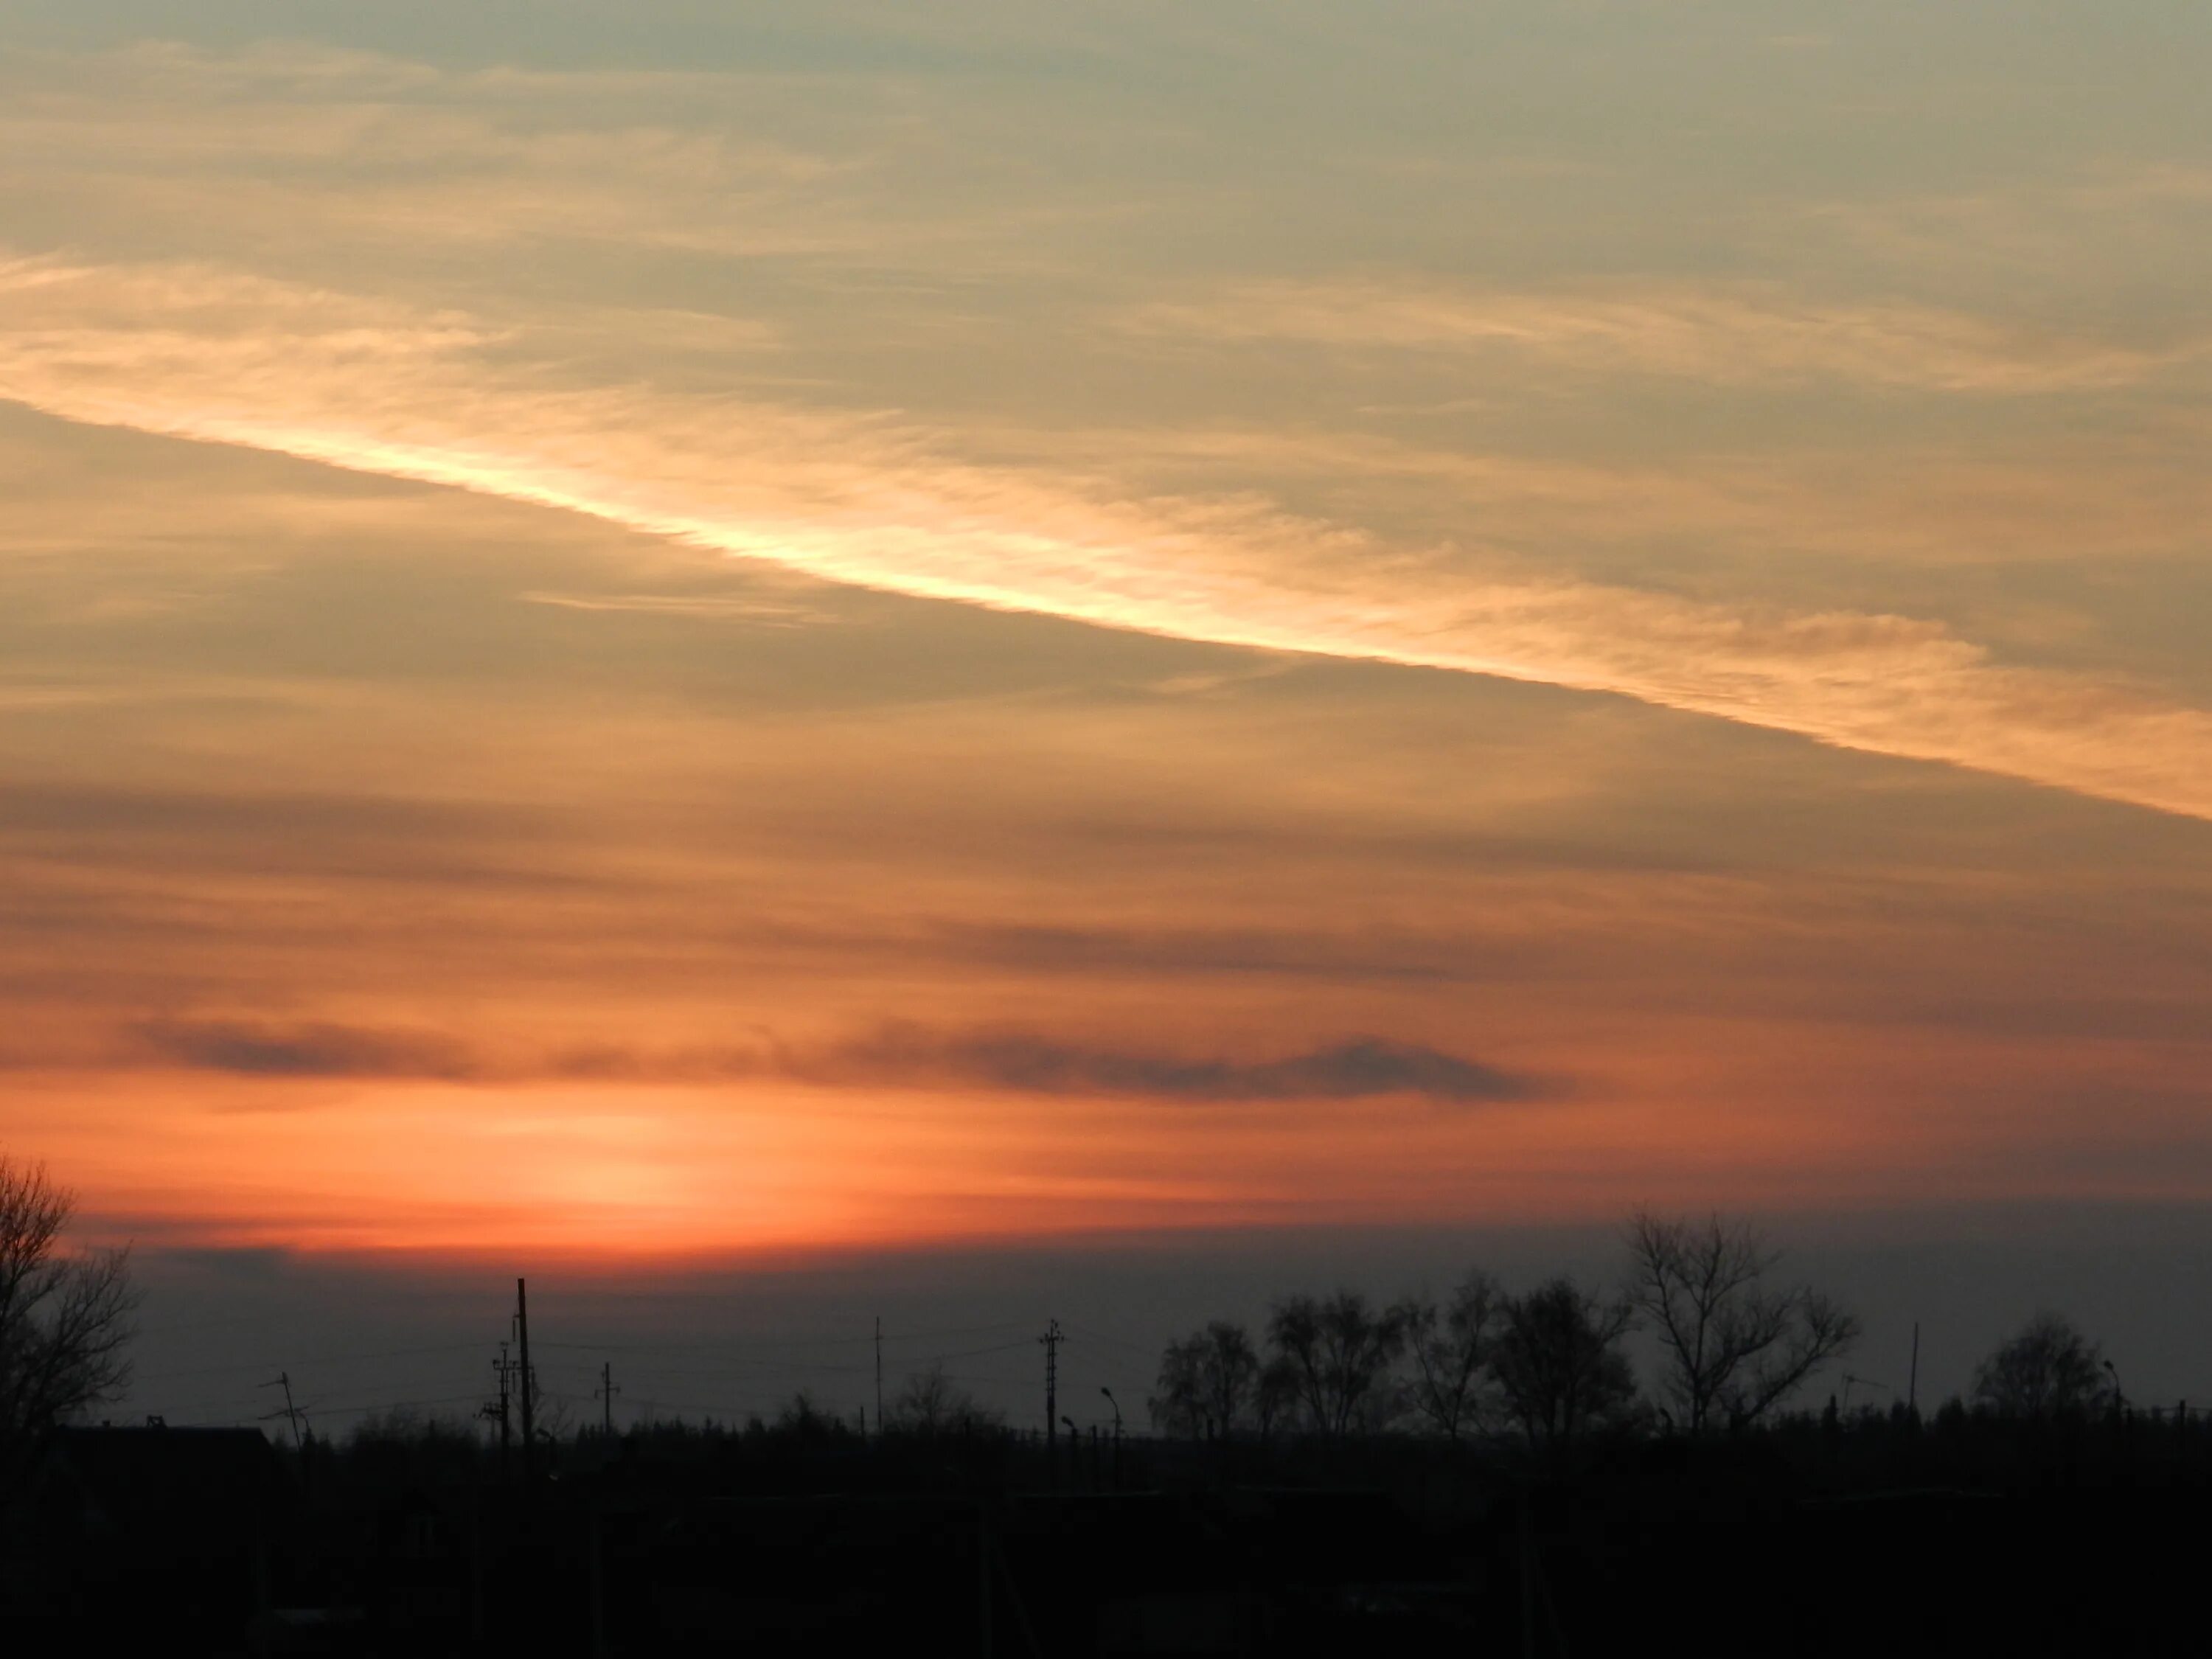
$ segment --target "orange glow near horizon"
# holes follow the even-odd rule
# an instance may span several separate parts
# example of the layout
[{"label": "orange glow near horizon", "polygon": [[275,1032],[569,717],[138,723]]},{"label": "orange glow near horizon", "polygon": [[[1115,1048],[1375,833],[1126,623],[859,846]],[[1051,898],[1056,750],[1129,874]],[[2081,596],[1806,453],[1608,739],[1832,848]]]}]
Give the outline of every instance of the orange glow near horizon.
[{"label": "orange glow near horizon", "polygon": [[177,40],[143,40],[94,0],[82,39],[0,21],[0,1154],[46,1158],[98,1234],[147,1247],[632,1264],[1213,1232],[1607,1222],[1639,1204],[1797,1212],[2047,1199],[2211,1200],[2212,653],[2206,651],[2212,307],[2195,82],[2163,104],[2078,67],[2127,51],[2140,80],[2184,58],[2060,19],[2013,43],[2064,98],[1991,107],[1980,43],[1931,32],[1903,89],[1850,30],[1780,45],[1730,7],[1626,9],[1590,30],[1532,8],[1309,9],[1247,31],[1171,6],[1069,20],[951,0],[890,27],[842,9],[627,6],[623,60],[565,11],[533,40],[468,43],[421,8],[321,8],[307,37],[240,45],[171,5]]},{"label": "orange glow near horizon", "polygon": [[[1174,1104],[828,1090],[772,1084],[715,1087],[234,1083],[144,1076],[15,1092],[13,1150],[47,1159],[89,1194],[96,1235],[118,1243],[149,1221],[155,1248],[254,1249],[464,1262],[526,1255],[579,1269],[836,1255],[861,1250],[1304,1225],[1383,1227],[1605,1223],[1640,1206],[1726,1201],[1752,1210],[1929,1199],[2000,1200],[2040,1196],[2048,1176],[1981,1164],[1984,1129],[1922,1110],[1780,1113],[1699,1098],[1711,1067],[1685,1054],[1677,1081],[1636,1104],[1588,1099],[1454,1109],[1398,1099],[1347,1105]],[[2106,1196],[2189,1197],[2197,1185],[2186,1168],[2166,1180],[2138,1177],[2088,1187]],[[1788,1059],[1801,1067],[1820,1043],[1802,1032]],[[2013,1116],[2002,1127],[2016,1139],[2051,1129]]]}]

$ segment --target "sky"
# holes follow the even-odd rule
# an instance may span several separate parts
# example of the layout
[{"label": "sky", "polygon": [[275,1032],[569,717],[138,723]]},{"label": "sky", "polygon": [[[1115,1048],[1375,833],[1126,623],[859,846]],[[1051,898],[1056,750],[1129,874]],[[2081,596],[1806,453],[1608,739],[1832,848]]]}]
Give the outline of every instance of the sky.
[{"label": "sky", "polygon": [[[1672,0],[851,3],[13,0],[0,37],[0,1145],[76,1188],[86,1240],[133,1240],[149,1291],[135,1405],[230,1421],[269,1370],[315,1358],[322,1406],[466,1397],[519,1273],[566,1289],[577,1365],[620,1352],[629,1409],[766,1400],[802,1371],[841,1404],[869,1397],[843,1344],[890,1312],[894,1365],[943,1352],[1015,1400],[1045,1316],[1085,1329],[1132,1401],[1166,1334],[1303,1284],[1444,1285],[1473,1261],[1608,1279],[1636,1207],[1748,1215],[1863,1307],[1861,1375],[1894,1386],[1914,1321],[1942,1325],[1928,1376],[1960,1387],[1979,1348],[2045,1302],[2069,1305],[2152,1391],[2212,1396],[2212,1342],[2182,1316],[2212,1243],[2212,467],[2210,12],[2188,0],[1923,4]],[[723,1345],[687,1382],[682,1342]]]}]

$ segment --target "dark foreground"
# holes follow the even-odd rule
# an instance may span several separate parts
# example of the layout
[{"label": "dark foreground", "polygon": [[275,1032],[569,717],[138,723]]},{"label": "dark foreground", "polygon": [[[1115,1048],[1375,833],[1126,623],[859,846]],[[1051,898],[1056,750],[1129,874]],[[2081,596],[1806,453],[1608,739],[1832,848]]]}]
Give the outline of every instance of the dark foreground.
[{"label": "dark foreground", "polygon": [[836,1653],[1028,1655],[2199,1654],[2212,1647],[2202,1612],[2212,1534],[2212,1432],[2142,1417],[2039,1426],[1899,1415],[1842,1426],[1803,1423],[1715,1445],[1651,1440],[1589,1449],[1571,1470],[1411,1440],[1263,1447],[1140,1442],[1055,1449],[1006,1437],[917,1437],[869,1445],[844,1432],[660,1433],[549,1449],[534,1480],[465,1439],[440,1433],[281,1454],[254,1431],[110,1429],[70,1431],[13,1526],[0,1566],[0,1650],[273,1654],[618,1656]]}]

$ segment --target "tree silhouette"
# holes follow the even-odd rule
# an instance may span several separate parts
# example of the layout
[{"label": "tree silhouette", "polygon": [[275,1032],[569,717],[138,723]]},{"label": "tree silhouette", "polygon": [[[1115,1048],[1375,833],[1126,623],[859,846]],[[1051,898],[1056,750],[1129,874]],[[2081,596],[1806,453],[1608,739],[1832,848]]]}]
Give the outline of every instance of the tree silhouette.
[{"label": "tree silhouette", "polygon": [[1316,1432],[1332,1437],[1346,1435],[1375,1400],[1405,1341],[1404,1322],[1398,1310],[1373,1310],[1364,1293],[1345,1288],[1324,1299],[1302,1294],[1276,1303],[1269,1322],[1269,1342],[1294,1382],[1297,1398]]},{"label": "tree silhouette", "polygon": [[773,1425],[775,1432],[791,1439],[817,1441],[842,1437],[851,1431],[851,1425],[834,1413],[823,1407],[809,1389],[801,1388],[787,1399],[778,1412]]},{"label": "tree silhouette", "polygon": [[910,1375],[890,1407],[890,1426],[907,1432],[927,1435],[954,1431],[999,1431],[1005,1427],[1005,1413],[984,1404],[948,1378],[940,1365],[933,1365],[925,1370]]},{"label": "tree silhouette", "polygon": [[1487,1273],[1471,1271],[1442,1306],[1425,1295],[1406,1298],[1395,1310],[1403,1326],[1413,1364],[1407,1393],[1412,1408],[1425,1425],[1453,1440],[1481,1425],[1493,1414],[1496,1391],[1490,1376],[1492,1351],[1503,1323],[1505,1297],[1501,1286]]},{"label": "tree silhouette", "polygon": [[2024,1328],[1998,1346],[1977,1368],[1973,1397],[2004,1416],[2040,1419],[2094,1407],[2109,1389],[2100,1346],[2088,1340],[2063,1316],[2047,1310],[2037,1314]]},{"label": "tree silhouette", "polygon": [[1632,1255],[1631,1295],[1658,1337],[1665,1374],[1664,1389],[1688,1432],[1699,1435],[1723,1425],[1739,1430],[1756,1421],[1794,1391],[1820,1365],[1847,1351],[1859,1334],[1856,1318],[1831,1299],[1807,1287],[1775,1291],[1765,1281],[1781,1258],[1747,1224],[1660,1218],[1647,1212],[1634,1217],[1627,1231]]},{"label": "tree silhouette", "polygon": [[43,1165],[20,1164],[0,1156],[0,1504],[12,1493],[57,1424],[88,1407],[114,1397],[129,1380],[129,1364],[123,1352],[132,1333],[130,1318],[139,1299],[129,1277],[127,1249],[64,1253],[60,1238],[74,1209],[74,1194],[51,1183]]},{"label": "tree silhouette", "polygon": [[1532,1443],[1563,1459],[1583,1434],[1621,1418],[1633,1403],[1636,1392],[1633,1374],[1618,1344],[1633,1322],[1633,1308],[1626,1302],[1601,1302],[1562,1276],[1504,1304],[1501,1333],[1492,1351],[1492,1370],[1510,1408]]},{"label": "tree silhouette", "polygon": [[1262,1442],[1270,1439],[1276,1429],[1288,1425],[1296,1416],[1301,1395],[1299,1374],[1289,1361],[1279,1354],[1268,1358],[1261,1366],[1255,1389],[1254,1413]]},{"label": "tree silhouette", "polygon": [[1253,1405],[1261,1370],[1259,1358],[1243,1326],[1227,1321],[1212,1321],[1202,1331],[1170,1345],[1164,1352],[1156,1393],[1148,1404],[1155,1425],[1196,1438],[1210,1431],[1226,1436]]}]

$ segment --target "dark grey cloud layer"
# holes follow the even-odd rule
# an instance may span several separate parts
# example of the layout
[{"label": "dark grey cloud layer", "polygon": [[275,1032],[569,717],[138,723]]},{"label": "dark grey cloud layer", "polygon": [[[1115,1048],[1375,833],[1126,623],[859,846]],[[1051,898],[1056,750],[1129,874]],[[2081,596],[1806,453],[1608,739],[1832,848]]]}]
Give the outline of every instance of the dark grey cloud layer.
[{"label": "dark grey cloud layer", "polygon": [[1289,1057],[1255,1061],[1218,1057],[1187,1057],[1069,1043],[1017,1032],[942,1034],[896,1026],[834,1051],[810,1069],[854,1080],[941,1079],[1018,1092],[1066,1096],[1120,1096],[1196,1102],[1337,1100],[1405,1094],[1460,1103],[1522,1100],[1540,1091],[1536,1080],[1431,1048],[1360,1036]]},{"label": "dark grey cloud layer", "polygon": [[769,1075],[830,1085],[891,1087],[959,1086],[1054,1097],[1112,1097],[1199,1103],[1322,1101],[1407,1096],[1461,1104],[1525,1100],[1548,1092],[1542,1080],[1431,1047],[1360,1035],[1289,1056],[1260,1059],[1181,1054],[1081,1043],[1017,1031],[945,1031],[898,1024],[830,1045],[803,1048],[770,1042],[757,1047],[654,1051],[604,1046],[507,1062],[441,1032],[321,1023],[266,1024],[234,1020],[169,1020],[141,1024],[135,1034],[148,1057],[182,1068],[259,1078],[380,1078],[436,1080],[518,1080],[544,1076],[676,1083]]},{"label": "dark grey cloud layer", "polygon": [[455,1079],[482,1078],[489,1070],[465,1043],[438,1033],[319,1023],[265,1025],[245,1021],[153,1021],[138,1027],[137,1036],[153,1056],[187,1069],[272,1078],[400,1078]]}]

